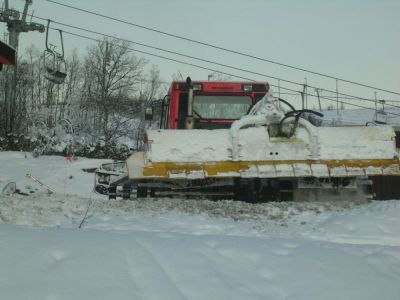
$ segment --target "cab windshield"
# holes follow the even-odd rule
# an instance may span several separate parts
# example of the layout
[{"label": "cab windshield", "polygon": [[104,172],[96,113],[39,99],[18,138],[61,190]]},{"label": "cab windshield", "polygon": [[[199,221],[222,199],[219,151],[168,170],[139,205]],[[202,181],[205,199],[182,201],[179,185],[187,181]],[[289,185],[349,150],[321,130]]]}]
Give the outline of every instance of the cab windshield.
[{"label": "cab windshield", "polygon": [[194,95],[193,105],[194,113],[195,117],[206,119],[222,119],[229,120],[238,119],[247,113],[252,104],[252,99],[250,96],[240,95]]}]

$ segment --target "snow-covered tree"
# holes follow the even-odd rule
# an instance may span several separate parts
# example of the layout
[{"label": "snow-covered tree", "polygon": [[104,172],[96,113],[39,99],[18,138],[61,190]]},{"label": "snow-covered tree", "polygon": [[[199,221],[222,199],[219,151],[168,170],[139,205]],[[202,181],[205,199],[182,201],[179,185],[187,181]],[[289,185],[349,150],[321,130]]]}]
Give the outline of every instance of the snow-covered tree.
[{"label": "snow-covered tree", "polygon": [[88,49],[88,53],[84,62],[84,70],[85,74],[84,78],[83,104],[86,109],[92,108],[97,114],[93,116],[93,124],[97,129],[98,136],[106,145],[122,135],[126,134],[128,120],[134,116],[129,116],[125,118],[121,118],[121,114],[131,110],[135,92],[138,91],[140,84],[144,77],[144,68],[147,62],[142,58],[138,58],[132,54],[126,43],[119,40],[105,40]]}]

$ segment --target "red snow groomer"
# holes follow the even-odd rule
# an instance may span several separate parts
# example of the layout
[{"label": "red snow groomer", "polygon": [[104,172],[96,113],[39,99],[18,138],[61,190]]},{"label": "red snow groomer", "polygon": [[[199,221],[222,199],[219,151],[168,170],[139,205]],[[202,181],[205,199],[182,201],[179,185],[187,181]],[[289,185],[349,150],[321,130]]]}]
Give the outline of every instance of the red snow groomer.
[{"label": "red snow groomer", "polygon": [[[191,81],[189,77],[187,82],[173,82],[168,94],[162,102],[159,129],[146,130],[144,151],[134,153],[126,161],[125,173],[110,181],[107,187],[109,197],[136,198],[171,196],[222,198],[252,201],[323,200],[330,198],[348,199],[371,197],[372,193],[370,176],[400,176],[399,160],[396,152],[394,131],[391,126],[320,127],[316,120],[323,114],[309,109],[297,110],[286,101],[269,95],[269,85],[265,83]],[[105,178],[111,174],[98,169],[96,183],[106,182]],[[150,108],[147,112],[151,116]]]}]

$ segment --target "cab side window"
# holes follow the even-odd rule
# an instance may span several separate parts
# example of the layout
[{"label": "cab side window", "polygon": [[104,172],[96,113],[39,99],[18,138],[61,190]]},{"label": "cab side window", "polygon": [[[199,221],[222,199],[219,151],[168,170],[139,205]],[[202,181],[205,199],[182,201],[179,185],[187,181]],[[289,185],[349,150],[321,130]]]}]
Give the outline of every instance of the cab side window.
[{"label": "cab side window", "polygon": [[178,118],[177,120],[178,124],[177,124],[178,129],[185,129],[186,118],[187,114],[188,104],[188,93],[181,93],[179,96]]}]

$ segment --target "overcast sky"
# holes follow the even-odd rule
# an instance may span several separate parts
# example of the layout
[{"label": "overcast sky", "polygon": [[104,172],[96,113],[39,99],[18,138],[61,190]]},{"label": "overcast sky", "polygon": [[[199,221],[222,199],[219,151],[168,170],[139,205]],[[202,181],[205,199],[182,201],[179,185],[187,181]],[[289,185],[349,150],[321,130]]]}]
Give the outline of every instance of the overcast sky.
[{"label": "overcast sky", "polygon": [[[112,0],[56,0],[63,3],[178,35],[287,64],[395,91],[400,92],[400,0],[264,0]],[[42,0],[34,0],[29,10],[38,16],[81,27],[170,50],[252,71],[303,83],[307,80],[310,85],[320,86],[327,89],[335,89],[335,80],[320,78],[316,76],[195,44],[73,10]],[[169,81],[172,74],[179,72],[185,77],[189,74],[193,79],[205,80],[213,72],[137,53],[159,67],[164,80]],[[212,65],[133,45],[134,48],[261,81],[269,81],[273,84],[278,84],[277,80]],[[40,49],[44,49],[44,34],[34,33],[22,33],[20,40],[20,51],[28,45],[33,44]],[[68,53],[76,47],[82,56],[85,49],[91,42],[65,34],[65,45]],[[343,83],[339,83],[339,89],[347,93],[360,94],[366,97],[374,98],[374,90],[368,90],[351,87]],[[378,98],[400,100],[400,96],[378,92]],[[20,0],[9,0],[11,6],[22,10],[24,3]],[[98,36],[68,28],[63,29],[98,38]],[[33,18],[35,22],[46,23]]]}]

